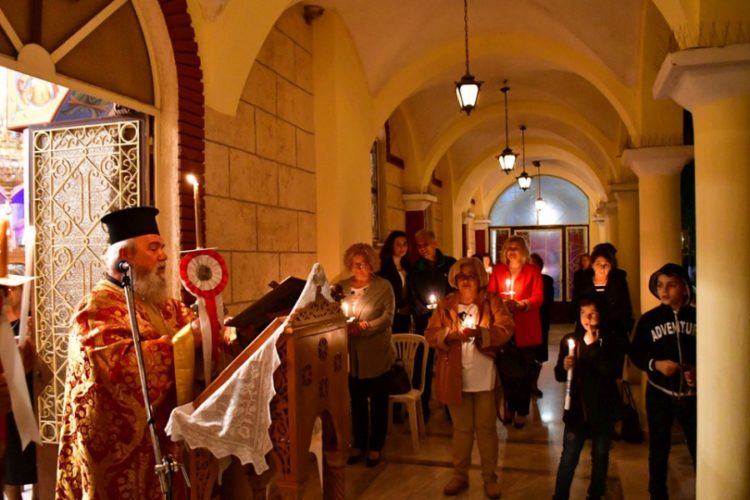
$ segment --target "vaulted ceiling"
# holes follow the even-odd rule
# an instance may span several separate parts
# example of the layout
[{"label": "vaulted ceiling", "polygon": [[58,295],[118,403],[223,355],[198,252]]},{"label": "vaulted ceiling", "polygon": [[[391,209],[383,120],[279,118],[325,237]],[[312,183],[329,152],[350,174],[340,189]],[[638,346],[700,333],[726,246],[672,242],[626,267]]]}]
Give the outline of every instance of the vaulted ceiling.
[{"label": "vaulted ceiling", "polygon": [[[477,109],[469,117],[458,111],[453,83],[464,74],[464,6],[461,0],[402,1],[326,0],[320,3],[328,10],[335,10],[349,31],[372,95],[393,95],[398,86],[407,90],[390,106],[408,121],[412,144],[419,165],[422,185],[428,183],[433,170],[446,158],[454,179],[471,182],[473,186],[456,185],[456,191],[492,190],[497,182],[489,164],[505,145],[503,96],[499,90],[508,79],[511,148],[520,153],[520,124],[526,124],[527,166],[536,158],[555,165],[558,173],[570,172],[571,179],[588,179],[587,193],[595,192],[605,199],[608,184],[631,180],[633,175],[620,164],[619,154],[643,134],[643,101],[651,99],[649,75],[666,53],[672,33],[651,0],[625,0],[618,2],[590,0],[468,0],[470,72],[483,82]],[[644,52],[656,48],[661,52],[653,57],[644,57]]]}]

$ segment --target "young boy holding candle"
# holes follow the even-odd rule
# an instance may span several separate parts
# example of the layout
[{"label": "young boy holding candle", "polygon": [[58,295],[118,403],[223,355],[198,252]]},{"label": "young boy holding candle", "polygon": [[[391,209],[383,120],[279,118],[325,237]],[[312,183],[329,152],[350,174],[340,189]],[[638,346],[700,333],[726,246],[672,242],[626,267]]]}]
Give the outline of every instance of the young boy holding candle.
[{"label": "young boy holding candle", "polygon": [[592,472],[587,499],[600,499],[605,495],[610,442],[619,401],[619,395],[616,380],[619,376],[626,348],[626,339],[609,331],[600,329],[599,314],[594,301],[583,299],[580,303],[580,322],[585,332],[568,334],[561,341],[555,372],[556,380],[567,383],[569,371],[573,371],[570,386],[570,400],[562,418],[565,424],[563,449],[557,474],[554,500],[564,500],[569,498],[570,488],[582,448],[587,438],[592,439]]},{"label": "young boy holding candle", "polygon": [[652,499],[668,499],[667,484],[668,458],[671,446],[672,425],[675,418],[680,422],[694,466],[696,462],[696,308],[690,304],[692,286],[687,271],[678,264],[668,263],[651,275],[649,282],[649,291],[660,300],[661,304],[645,313],[639,320],[633,340],[630,355],[635,365],[647,373],[646,405],[649,430],[649,490]]}]

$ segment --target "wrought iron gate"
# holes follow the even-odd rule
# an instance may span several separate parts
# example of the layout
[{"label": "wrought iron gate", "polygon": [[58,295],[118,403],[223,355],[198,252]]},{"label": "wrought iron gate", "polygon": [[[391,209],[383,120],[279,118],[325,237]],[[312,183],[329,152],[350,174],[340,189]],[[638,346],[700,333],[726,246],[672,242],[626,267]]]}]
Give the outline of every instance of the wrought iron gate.
[{"label": "wrought iron gate", "polygon": [[144,200],[148,200],[145,143],[146,119],[128,117],[87,123],[79,126],[53,126],[30,129],[29,222],[36,227],[35,273],[38,277],[35,288],[35,321],[37,349],[40,357],[52,372],[52,380],[40,393],[38,399],[39,424],[43,442],[56,444],[63,405],[64,382],[66,377],[68,334],[71,315],[80,300],[104,274],[102,256],[107,246],[107,236],[98,220],[110,210],[138,205]]}]

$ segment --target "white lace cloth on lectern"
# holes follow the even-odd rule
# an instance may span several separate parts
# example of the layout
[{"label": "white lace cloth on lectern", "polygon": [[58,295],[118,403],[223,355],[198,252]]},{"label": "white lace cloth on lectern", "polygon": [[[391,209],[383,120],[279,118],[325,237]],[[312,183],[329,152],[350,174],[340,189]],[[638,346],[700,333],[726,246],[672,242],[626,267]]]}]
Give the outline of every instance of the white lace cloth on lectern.
[{"label": "white lace cloth on lectern", "polygon": [[251,463],[259,475],[269,468],[264,457],[273,447],[268,430],[271,424],[270,403],[275,394],[272,375],[280,363],[276,349],[276,342],[283,329],[282,323],[257,352],[233,374],[231,378],[193,411],[192,402],[176,408],[171,415],[165,431],[175,441],[184,440],[191,449],[206,448],[217,458],[236,456],[243,465]]},{"label": "white lace cloth on lectern", "polygon": [[[202,404],[193,411],[192,402],[174,409],[166,426],[166,433],[175,441],[184,440],[191,449],[206,448],[218,459],[235,455],[243,465],[252,464],[258,475],[269,469],[264,456],[273,448],[269,433],[271,422],[270,403],[275,394],[272,375],[280,363],[276,348],[277,339],[283,332],[288,321],[284,321],[266,341],[260,349]],[[330,289],[322,265],[315,263],[309,275],[305,287],[294,307],[293,311],[315,300],[317,287],[321,286],[321,294],[331,301]]]}]

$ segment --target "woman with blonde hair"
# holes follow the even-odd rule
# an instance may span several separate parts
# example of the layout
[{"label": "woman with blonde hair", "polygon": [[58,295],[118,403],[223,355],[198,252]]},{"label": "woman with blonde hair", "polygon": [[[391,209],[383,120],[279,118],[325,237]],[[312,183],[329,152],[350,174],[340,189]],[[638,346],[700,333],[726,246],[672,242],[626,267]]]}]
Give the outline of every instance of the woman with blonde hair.
[{"label": "woman with blonde hair", "polygon": [[348,317],[349,385],[351,405],[353,441],[348,463],[358,463],[366,455],[366,463],[371,468],[379,463],[387,429],[389,371],[394,362],[394,356],[391,340],[391,327],[394,311],[394,296],[392,287],[388,281],[375,275],[380,266],[379,257],[372,247],[365,243],[357,243],[346,249],[343,262],[353,275],[340,283],[343,292],[342,307]]},{"label": "woman with blonde hair", "polygon": [[448,279],[451,286],[458,290],[440,300],[429,321],[425,336],[430,346],[436,349],[436,390],[438,399],[449,408],[453,424],[452,450],[454,470],[453,478],[444,487],[444,495],[453,496],[468,488],[468,474],[471,463],[471,454],[475,433],[480,455],[485,494],[490,498],[500,498],[500,491],[497,479],[498,439],[496,427],[496,411],[495,388],[497,376],[494,360],[497,349],[511,338],[514,329],[511,315],[499,297],[485,292],[488,278],[481,261],[475,258],[462,258],[450,267]]},{"label": "woman with blonde hair", "polygon": [[539,310],[543,302],[543,282],[540,269],[529,261],[530,255],[526,241],[522,236],[514,235],[508,238],[503,245],[500,255],[500,261],[494,266],[487,290],[499,295],[513,315],[515,330],[514,342],[522,358],[519,370],[510,371],[503,369],[501,356],[500,374],[505,396],[505,411],[502,419],[505,424],[512,422],[516,428],[522,428],[525,424],[529,409],[535,361],[535,347],[543,343]]}]

